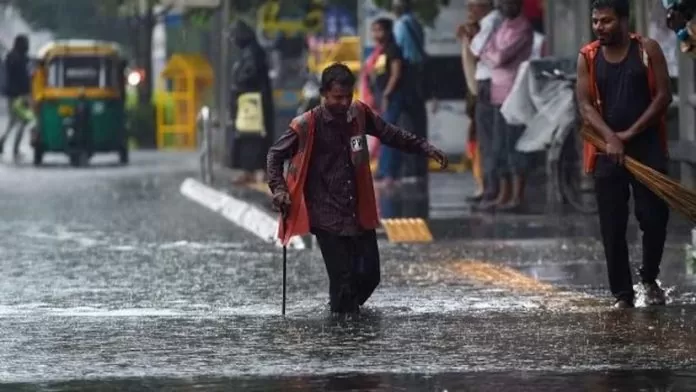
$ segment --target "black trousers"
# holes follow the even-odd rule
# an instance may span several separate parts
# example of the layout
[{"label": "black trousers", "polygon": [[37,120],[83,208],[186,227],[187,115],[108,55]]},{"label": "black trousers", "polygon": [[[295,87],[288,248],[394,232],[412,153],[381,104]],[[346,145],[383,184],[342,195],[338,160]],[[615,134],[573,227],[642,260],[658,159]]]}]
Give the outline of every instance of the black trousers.
[{"label": "black trousers", "polygon": [[332,312],[354,312],[368,300],[380,282],[380,260],[375,230],[366,231],[356,236],[342,236],[322,230],[313,229],[325,263],[330,283],[330,307]]},{"label": "black trousers", "polygon": [[[623,167],[610,162],[606,156],[599,156],[595,173],[595,183],[601,233],[607,265],[610,288],[613,295],[618,299],[633,300],[634,294],[626,235],[629,213],[628,202],[632,192],[634,201],[634,213],[642,233],[642,244],[643,256],[639,274],[642,282],[647,283],[654,282],[659,274],[666,236],[666,229],[669,218],[669,210],[667,204],[649,189],[641,183]],[[664,165],[650,165],[664,173]]]}]

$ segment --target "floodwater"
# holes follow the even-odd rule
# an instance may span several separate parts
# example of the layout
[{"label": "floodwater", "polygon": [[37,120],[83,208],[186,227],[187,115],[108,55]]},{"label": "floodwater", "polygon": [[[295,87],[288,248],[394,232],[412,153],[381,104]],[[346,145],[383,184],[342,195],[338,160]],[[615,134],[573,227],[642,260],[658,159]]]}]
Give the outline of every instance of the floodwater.
[{"label": "floodwater", "polygon": [[[670,237],[661,279],[670,294],[669,306],[621,311],[609,309],[603,261],[590,224],[571,219],[580,230],[561,231],[558,218],[531,238],[514,230],[491,232],[456,229],[476,223],[493,225],[488,217],[448,222],[450,235],[429,245],[405,246],[382,243],[382,284],[359,317],[332,317],[326,309],[328,282],[317,249],[288,253],[288,315],[281,317],[281,252],[178,194],[178,185],[196,172],[195,157],[187,154],[135,154],[131,168],[104,166],[78,170],[56,164],[46,169],[0,166],[0,273],[0,391],[280,390],[531,391],[696,391],[696,315],[696,279],[685,270],[682,231]],[[534,219],[496,217],[495,227],[538,227]]]}]

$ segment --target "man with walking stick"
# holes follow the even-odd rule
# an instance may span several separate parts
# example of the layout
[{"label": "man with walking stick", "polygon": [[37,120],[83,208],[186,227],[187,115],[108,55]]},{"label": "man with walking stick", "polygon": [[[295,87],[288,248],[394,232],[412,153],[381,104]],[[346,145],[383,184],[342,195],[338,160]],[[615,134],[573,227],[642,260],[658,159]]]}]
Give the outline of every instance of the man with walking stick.
[{"label": "man with walking stick", "polygon": [[633,193],[635,213],[642,232],[643,261],[639,273],[649,305],[661,305],[665,304],[665,294],[656,282],[663,253],[669,212],[667,204],[626,169],[623,163],[626,155],[662,173],[666,173],[667,163],[665,113],[671,101],[670,83],[665,57],[656,41],[629,33],[629,16],[630,2],[626,0],[595,0],[592,7],[592,24],[597,40],[581,49],[577,65],[577,97],[583,119],[593,132],[607,143],[606,154],[600,154],[590,143],[585,146],[585,171],[594,173],[601,233],[607,265],[610,287],[618,308],[634,307],[634,294],[626,235],[629,197]]},{"label": "man with walking stick", "polygon": [[[380,280],[380,262],[375,229],[380,225],[375,200],[372,175],[370,171],[366,135],[377,137],[384,144],[406,152],[423,154],[438,161],[442,167],[447,167],[447,159],[443,152],[433,147],[425,140],[384,121],[363,103],[352,101],[356,76],[344,64],[333,64],[323,71],[321,81],[322,105],[293,119],[289,128],[269,150],[267,162],[268,177],[274,205],[283,215],[278,235],[284,245],[291,237],[311,233],[315,235],[323,256],[330,283],[330,310],[336,313],[356,313],[372,294]],[[283,173],[285,161],[289,161],[286,178]]]}]

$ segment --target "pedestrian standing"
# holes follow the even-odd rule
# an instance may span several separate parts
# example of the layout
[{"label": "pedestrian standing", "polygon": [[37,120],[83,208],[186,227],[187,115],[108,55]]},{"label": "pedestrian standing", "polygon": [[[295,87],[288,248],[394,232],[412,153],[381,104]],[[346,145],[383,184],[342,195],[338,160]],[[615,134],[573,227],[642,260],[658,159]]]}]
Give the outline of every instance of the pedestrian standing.
[{"label": "pedestrian standing", "polygon": [[19,148],[25,129],[29,122],[25,120],[25,116],[20,115],[21,110],[30,106],[31,82],[28,53],[29,49],[29,41],[27,36],[23,35],[19,35],[15,37],[13,47],[6,57],[5,62],[5,81],[4,85],[5,89],[3,92],[7,100],[9,119],[5,132],[0,139],[0,155],[4,149],[4,144],[11,131],[18,125],[19,125],[15,139],[13,150],[13,156],[15,160],[19,160]]},{"label": "pedestrian standing", "polygon": [[[377,59],[370,76],[370,84],[372,92],[377,99],[378,105],[382,118],[388,123],[396,124],[400,118],[404,105],[404,99],[402,89],[404,63],[401,51],[395,41],[393,33],[393,23],[391,19],[381,18],[372,23],[372,34],[381,54]],[[376,177],[384,187],[391,188],[398,183],[401,173],[401,153],[396,149],[382,144],[380,151]]]},{"label": "pedestrian standing", "polygon": [[[402,87],[404,99],[400,123],[406,129],[427,140],[428,130],[428,118],[426,106],[426,101],[430,98],[433,88],[431,84],[432,78],[426,65],[428,58],[425,48],[425,32],[422,25],[412,12],[412,0],[392,0],[392,11],[396,17],[394,24],[394,34],[395,40],[402,53],[405,66],[405,73]],[[407,183],[425,180],[428,172],[428,165],[427,160],[416,156],[405,156],[403,160],[403,176],[402,181]]]},{"label": "pedestrian standing", "polygon": [[496,164],[493,170],[492,176],[496,177],[499,187],[497,197],[490,202],[482,203],[481,208],[487,210],[513,211],[519,209],[522,203],[525,184],[526,156],[522,153],[516,150],[516,143],[526,128],[522,125],[512,125],[507,123],[500,110],[502,105],[512,90],[520,64],[529,59],[532,53],[534,37],[532,26],[522,13],[522,0],[501,0],[499,9],[504,19],[500,26],[488,43],[481,56],[481,61],[486,63],[491,69],[491,102],[494,107],[493,145],[496,157]]},{"label": "pedestrian standing", "polygon": [[582,48],[577,63],[577,97],[583,119],[607,143],[606,154],[599,154],[589,144],[585,146],[585,170],[594,174],[601,234],[607,265],[610,289],[616,300],[615,306],[621,308],[634,307],[634,294],[626,235],[629,211],[628,204],[631,193],[634,200],[634,212],[642,232],[642,264],[639,274],[649,304],[665,304],[665,294],[656,282],[663,253],[669,213],[667,204],[632,175],[623,165],[624,154],[664,174],[667,169],[666,130],[665,115],[672,98],[666,60],[659,45],[655,41],[629,32],[629,14],[630,4],[628,0],[595,0],[592,7],[592,24],[597,40]]},{"label": "pedestrian standing", "polygon": [[[491,68],[479,58],[502,22],[502,16],[499,11],[494,8],[493,0],[469,0],[468,4],[471,22],[465,31],[465,36],[470,37],[469,49],[476,60],[476,69],[474,77],[476,84],[476,103],[474,111],[474,120],[483,176],[483,193],[469,196],[469,202],[489,202],[497,198],[498,188],[498,180],[494,173],[497,162],[494,150],[493,128],[495,116],[495,110],[490,101],[491,83]],[[477,24],[479,28],[475,29],[473,23]]]},{"label": "pedestrian standing", "polygon": [[[262,179],[265,172],[266,154],[271,143],[274,127],[274,120],[275,116],[273,104],[272,89],[269,74],[269,68],[266,53],[258,42],[255,31],[247,24],[241,21],[235,26],[234,39],[239,49],[237,60],[233,66],[232,73],[231,112],[235,117],[233,150],[232,155],[233,160],[232,167],[242,171],[242,175],[233,181],[237,184],[243,184]],[[259,119],[248,127],[241,120],[243,116]]]},{"label": "pedestrian standing", "polygon": [[[293,235],[315,234],[323,257],[329,278],[330,307],[333,312],[354,313],[367,301],[380,282],[380,263],[375,229],[379,226],[366,135],[376,136],[382,143],[410,153],[419,153],[434,159],[445,168],[447,159],[443,152],[433,147],[424,139],[386,122],[360,101],[352,101],[355,82],[355,77],[349,68],[342,64],[333,64],[323,71],[321,78],[322,105],[307,112],[292,121],[289,128],[271,148],[268,154],[267,170],[275,207],[283,213],[284,224],[280,225],[279,237],[285,245]],[[284,163],[290,161],[284,178]]]},{"label": "pedestrian standing", "polygon": [[467,196],[467,201],[481,200],[484,192],[483,176],[481,168],[480,152],[476,132],[475,113],[477,89],[477,85],[475,77],[476,65],[477,60],[471,52],[469,47],[471,39],[480,28],[479,24],[472,19],[471,2],[469,2],[468,13],[469,21],[464,25],[458,27],[456,35],[461,41],[461,47],[462,67],[467,87],[466,102],[466,112],[469,119],[470,119],[468,128],[466,146],[466,152],[471,164],[472,173],[476,187],[472,195]]}]

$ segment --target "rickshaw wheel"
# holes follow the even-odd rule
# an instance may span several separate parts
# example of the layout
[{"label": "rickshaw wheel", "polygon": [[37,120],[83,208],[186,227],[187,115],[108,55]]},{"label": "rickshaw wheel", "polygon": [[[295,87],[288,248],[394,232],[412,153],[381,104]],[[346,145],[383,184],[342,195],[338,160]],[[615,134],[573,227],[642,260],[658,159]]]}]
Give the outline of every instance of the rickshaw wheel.
[{"label": "rickshaw wheel", "polygon": [[89,155],[85,152],[80,152],[78,153],[72,153],[69,157],[71,166],[75,167],[79,167],[86,166],[88,162],[89,158]]},{"label": "rickshaw wheel", "polygon": [[119,156],[119,160],[120,164],[125,165],[129,164],[129,151],[127,147],[121,147],[118,152]]},{"label": "rickshaw wheel", "polygon": [[33,165],[38,166],[42,165],[43,160],[44,152],[42,148],[38,146],[34,148],[33,155]]}]

